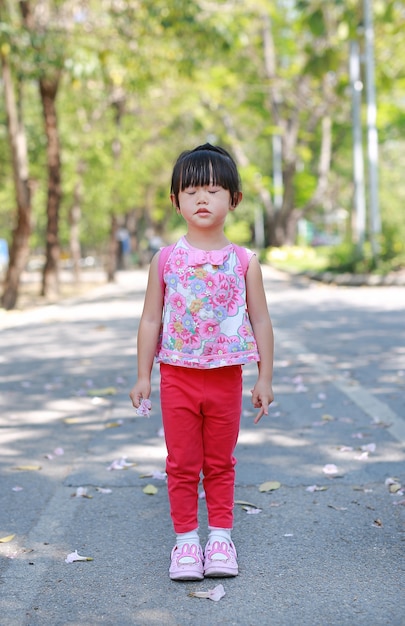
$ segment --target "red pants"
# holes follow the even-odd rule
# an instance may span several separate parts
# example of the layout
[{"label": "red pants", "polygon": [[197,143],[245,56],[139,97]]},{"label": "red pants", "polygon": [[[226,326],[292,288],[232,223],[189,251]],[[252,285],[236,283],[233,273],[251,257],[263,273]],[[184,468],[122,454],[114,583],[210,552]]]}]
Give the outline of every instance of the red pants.
[{"label": "red pants", "polygon": [[161,364],[161,400],[163,423],[168,454],[166,464],[168,480],[168,489],[172,520],[176,533],[190,532],[198,527],[198,487],[202,471],[207,506],[209,527],[232,528],[233,520],[235,469],[236,460],[233,455],[239,432],[242,397],[242,366],[229,366],[212,369],[195,369]]}]

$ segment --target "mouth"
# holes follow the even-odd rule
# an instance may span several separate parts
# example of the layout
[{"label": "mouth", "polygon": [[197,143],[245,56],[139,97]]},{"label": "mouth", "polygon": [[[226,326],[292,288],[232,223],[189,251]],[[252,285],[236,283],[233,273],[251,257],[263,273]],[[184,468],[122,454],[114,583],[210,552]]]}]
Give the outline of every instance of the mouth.
[{"label": "mouth", "polygon": [[200,209],[196,211],[196,214],[209,214],[210,212],[206,209]]}]

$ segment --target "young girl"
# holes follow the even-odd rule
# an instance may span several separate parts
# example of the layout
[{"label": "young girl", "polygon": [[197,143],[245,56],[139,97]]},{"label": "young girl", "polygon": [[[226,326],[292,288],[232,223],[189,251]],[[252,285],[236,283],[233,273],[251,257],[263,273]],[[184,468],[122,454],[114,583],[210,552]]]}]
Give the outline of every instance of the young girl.
[{"label": "young girl", "polygon": [[[259,410],[254,420],[255,424],[265,415],[272,400],[273,330],[267,307],[260,266],[254,253],[229,243],[224,233],[224,224],[229,211],[234,211],[242,199],[239,176],[235,162],[225,149],[207,144],[180,154],[173,171],[170,200],[187,224],[187,234],[179,240],[163,263],[162,250],[152,259],[144,305],[138,333],[138,378],[129,395],[136,409],[149,398],[151,390],[151,372],[155,355],[161,371],[161,408],[168,455],[166,465],[171,515],[177,540],[171,554],[170,578],[174,580],[200,580],[204,577],[225,577],[238,575],[237,553],[232,540],[235,470],[236,460],[233,455],[239,432],[242,398],[242,364],[258,361],[258,377],[252,392],[252,404]],[[198,488],[202,472],[210,530],[208,540],[203,553],[198,536]]]}]

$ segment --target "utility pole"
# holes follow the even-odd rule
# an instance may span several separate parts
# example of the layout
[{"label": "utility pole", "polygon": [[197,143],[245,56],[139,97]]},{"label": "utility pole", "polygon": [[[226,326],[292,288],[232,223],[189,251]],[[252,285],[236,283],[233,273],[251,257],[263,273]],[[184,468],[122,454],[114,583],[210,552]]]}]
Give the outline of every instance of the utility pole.
[{"label": "utility pole", "polygon": [[381,224],[379,208],[378,189],[378,137],[376,123],[376,116],[377,112],[376,105],[375,74],[374,51],[374,34],[372,8],[372,0],[363,0],[364,33],[365,39],[365,65],[366,87],[367,111],[367,138],[369,173],[370,236],[373,258],[376,259],[380,251],[379,239],[381,232]]},{"label": "utility pole", "polygon": [[366,223],[365,187],[364,178],[364,164],[362,140],[361,111],[361,94],[363,87],[360,75],[360,60],[359,45],[357,41],[350,42],[350,78],[352,94],[352,112],[353,134],[353,160],[354,182],[354,205],[355,213],[352,226],[354,231],[354,239],[360,252],[362,252],[365,239]]}]

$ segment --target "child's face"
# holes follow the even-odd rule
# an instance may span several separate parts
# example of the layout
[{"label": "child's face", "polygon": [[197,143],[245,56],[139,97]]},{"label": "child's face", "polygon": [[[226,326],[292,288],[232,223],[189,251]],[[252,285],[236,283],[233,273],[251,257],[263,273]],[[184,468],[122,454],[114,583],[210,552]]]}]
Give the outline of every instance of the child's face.
[{"label": "child's face", "polygon": [[[190,186],[179,192],[179,205],[176,207],[179,214],[181,214],[187,223],[195,227],[204,228],[223,225],[227,216],[228,212],[234,210],[236,205],[232,205],[231,196],[229,191],[218,185],[211,184],[203,186]],[[176,200],[171,196],[172,203]],[[239,202],[241,198],[242,194],[240,194]]]}]

